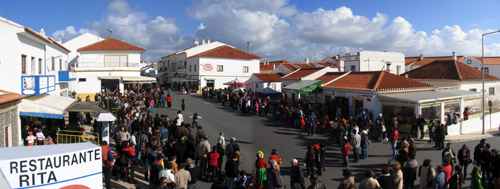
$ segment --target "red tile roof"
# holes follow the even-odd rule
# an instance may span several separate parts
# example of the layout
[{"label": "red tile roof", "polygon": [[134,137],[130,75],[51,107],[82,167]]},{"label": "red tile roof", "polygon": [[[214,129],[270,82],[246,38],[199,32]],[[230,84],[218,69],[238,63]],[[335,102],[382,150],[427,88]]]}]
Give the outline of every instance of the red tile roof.
[{"label": "red tile roof", "polygon": [[329,88],[347,89],[376,91],[385,90],[395,90],[406,89],[429,88],[434,88],[435,86],[412,79],[400,76],[383,71],[377,71],[373,72],[351,72],[343,77],[329,84],[322,87]]},{"label": "red tile roof", "polygon": [[17,100],[21,99],[26,97],[27,96],[16,93],[11,92],[3,90],[0,89],[0,104],[1,104]]},{"label": "red tile roof", "polygon": [[47,38],[36,32],[27,27],[24,27],[24,29],[26,32],[31,34],[49,43],[51,43],[51,41],[47,39]]},{"label": "red tile roof", "polygon": [[273,61],[268,63],[268,64],[264,62],[261,62],[260,65],[260,70],[262,71],[269,70],[273,70],[274,68],[279,66],[280,64],[285,63],[290,63],[284,60],[280,60],[282,61]]},{"label": "red tile roof", "polygon": [[298,70],[293,66],[291,66],[295,63],[282,63],[284,64],[280,64],[285,67],[291,71],[293,71]]},{"label": "red tile roof", "polygon": [[255,76],[264,82],[281,82],[281,78],[282,76],[276,73],[254,73]]},{"label": "red tile roof", "polygon": [[113,38],[109,38],[104,40],[103,40],[78,49],[77,51],[90,51],[109,50],[127,50],[140,51],[144,52],[145,50],[144,48],[138,47]]},{"label": "red tile roof", "polygon": [[[493,65],[500,64],[500,57],[484,57],[484,64],[487,65],[485,64],[489,65]],[[480,56],[474,56],[472,57],[478,60],[478,61],[482,62],[482,57]]]},{"label": "red tile roof", "polygon": [[261,59],[261,57],[251,54],[226,45],[225,45],[197,54],[187,58],[196,57],[212,57],[223,58],[242,59]]},{"label": "red tile roof", "polygon": [[332,81],[332,80],[337,78],[343,75],[344,74],[346,73],[344,72],[327,72],[327,73],[322,76],[321,76],[314,80],[322,80],[322,83],[325,84],[328,82]]},{"label": "red tile roof", "polygon": [[[421,79],[444,80],[456,80],[460,81],[471,80],[482,80],[482,72],[479,70],[458,61],[450,60],[439,60],[426,65],[415,69],[403,74],[404,75],[408,75],[409,78],[416,79]],[[486,73],[484,78],[487,80],[499,80],[499,78]]]},{"label": "red tile roof", "polygon": [[309,75],[318,71],[322,69],[323,68],[303,68],[299,70],[286,76],[281,79],[301,79],[301,78]]},{"label": "red tile roof", "polygon": [[[428,64],[437,60],[453,60],[453,57],[451,56],[441,56],[437,57],[425,57],[421,60],[420,61],[420,57],[406,57],[405,60],[405,65],[407,66],[410,64],[412,64],[412,66],[423,66]],[[457,60],[459,61],[465,58],[465,56],[457,56]],[[412,61],[410,63],[410,60],[414,60]]]}]

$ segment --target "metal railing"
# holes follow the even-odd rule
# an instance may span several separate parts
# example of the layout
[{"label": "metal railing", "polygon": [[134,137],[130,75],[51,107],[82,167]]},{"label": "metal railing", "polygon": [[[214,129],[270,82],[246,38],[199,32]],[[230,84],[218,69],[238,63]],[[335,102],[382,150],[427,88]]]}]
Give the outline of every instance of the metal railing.
[{"label": "metal railing", "polygon": [[138,68],[140,67],[140,63],[126,62],[78,62],[74,65],[76,65],[76,68],[99,68],[114,67],[112,68],[121,67],[127,67]]},{"label": "metal railing", "polygon": [[99,145],[99,133],[93,132],[75,131],[65,130],[61,130],[57,132],[57,144],[79,143],[86,142],[90,142]]}]

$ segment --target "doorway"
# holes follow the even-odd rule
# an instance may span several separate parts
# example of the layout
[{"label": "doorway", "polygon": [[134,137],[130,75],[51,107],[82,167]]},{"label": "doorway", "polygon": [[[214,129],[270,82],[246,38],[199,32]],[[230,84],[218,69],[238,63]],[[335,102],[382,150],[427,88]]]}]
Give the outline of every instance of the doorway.
[{"label": "doorway", "polygon": [[119,80],[117,79],[102,79],[101,82],[101,89],[105,89],[106,92],[113,92],[115,90],[119,89]]}]

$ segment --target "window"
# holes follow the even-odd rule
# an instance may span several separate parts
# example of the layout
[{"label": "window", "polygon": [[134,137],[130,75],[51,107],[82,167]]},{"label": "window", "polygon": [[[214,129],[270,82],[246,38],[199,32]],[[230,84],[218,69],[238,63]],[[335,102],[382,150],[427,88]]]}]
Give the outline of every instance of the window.
[{"label": "window", "polygon": [[55,68],[55,59],[56,58],[52,57],[52,69],[54,72]]},{"label": "window", "polygon": [[79,82],[86,82],[86,78],[79,78]]},{"label": "window", "polygon": [[277,84],[273,83],[272,82],[271,87],[273,90],[276,90],[276,85]]},{"label": "window", "polygon": [[189,72],[193,71],[192,70],[191,68],[193,67],[190,65],[189,66]]},{"label": "window", "polygon": [[244,73],[248,73],[249,71],[249,67],[247,66],[243,66],[243,71]]},{"label": "window", "polygon": [[26,62],[27,56],[26,55],[22,55],[21,59],[22,63],[21,61],[22,66],[21,64],[22,68],[22,73],[26,73],[26,65],[27,67]]},{"label": "window", "polygon": [[104,67],[128,67],[128,56],[126,55],[105,55],[104,58]]},{"label": "window", "polygon": [[477,92],[477,89],[476,88],[472,88],[470,89],[469,90],[469,91],[476,92]]},{"label": "window", "polygon": [[259,87],[258,82],[257,84],[256,82],[255,86],[258,90]]},{"label": "window", "polygon": [[30,75],[34,75],[36,73],[35,58],[36,57],[31,57],[31,70]]},{"label": "window", "polygon": [[217,65],[217,72],[223,72],[223,65]]},{"label": "window", "polygon": [[42,64],[42,59],[38,59],[38,66],[39,70],[38,73],[41,74],[42,74],[42,69],[43,71]]},{"label": "window", "polygon": [[355,65],[351,65],[351,71],[356,71],[356,66]]},{"label": "window", "polygon": [[197,65],[194,65],[194,72],[198,71],[197,70]]},{"label": "window", "polygon": [[493,87],[489,87],[489,93],[490,95],[494,95],[495,93],[495,88]]},{"label": "window", "polygon": [[489,75],[489,67],[485,67],[484,69],[486,74],[487,72]]},{"label": "window", "polygon": [[62,67],[62,59],[59,59],[59,70],[63,70]]}]

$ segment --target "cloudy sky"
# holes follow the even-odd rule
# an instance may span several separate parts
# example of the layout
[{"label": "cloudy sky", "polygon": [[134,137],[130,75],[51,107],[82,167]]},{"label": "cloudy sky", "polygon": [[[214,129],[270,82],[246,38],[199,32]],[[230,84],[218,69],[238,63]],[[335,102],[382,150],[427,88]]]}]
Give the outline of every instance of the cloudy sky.
[{"label": "cloudy sky", "polygon": [[[209,38],[213,41],[220,41],[245,51],[249,41],[251,53],[270,60],[285,60],[299,63],[306,58],[319,61],[325,57],[342,53],[355,53],[361,50],[371,50],[403,52],[406,56],[416,56],[422,53],[426,56],[450,56],[453,50],[460,55],[481,56],[481,34],[500,29],[500,0],[483,0],[479,2],[467,0],[422,0],[414,1],[392,0],[377,1],[369,0],[147,0],[80,0],[76,1],[58,0],[45,1],[27,0],[7,0],[0,5],[0,15],[36,31],[43,27],[49,36],[67,41],[85,32],[91,32],[107,39],[110,35],[108,29],[112,30],[114,38],[145,48],[142,59],[153,62],[160,60],[160,57],[193,45],[193,39]],[[500,34],[485,37],[485,54],[489,56],[500,56]]]}]

